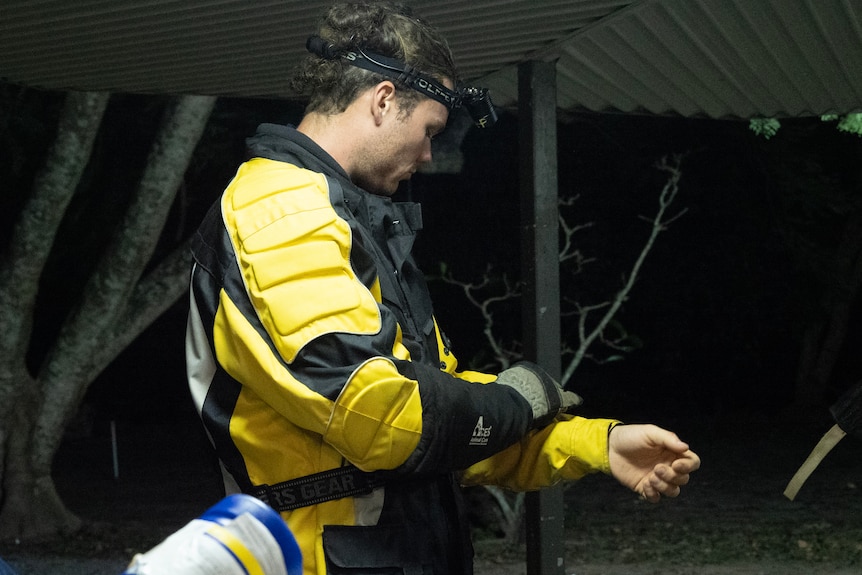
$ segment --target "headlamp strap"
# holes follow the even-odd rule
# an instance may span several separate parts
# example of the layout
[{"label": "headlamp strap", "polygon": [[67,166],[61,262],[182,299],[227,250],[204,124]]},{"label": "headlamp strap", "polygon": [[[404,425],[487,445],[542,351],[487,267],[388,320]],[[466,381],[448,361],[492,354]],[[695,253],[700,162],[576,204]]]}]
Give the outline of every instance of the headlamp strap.
[{"label": "headlamp strap", "polygon": [[391,78],[397,83],[415,90],[440,103],[453,111],[464,105],[477,126],[484,128],[494,124],[498,119],[487,90],[476,88],[462,88],[451,90],[436,80],[422,73],[412,66],[398,60],[371,52],[363,48],[349,49],[339,48],[318,36],[311,36],[305,45],[310,52],[328,60],[345,59],[348,64]]},{"label": "headlamp strap", "polygon": [[308,39],[306,46],[309,51],[331,61],[342,57],[351,65],[391,78],[402,85],[418,91],[442,104],[451,110],[455,110],[461,106],[461,96],[456,92],[449,89],[434,79],[424,75],[415,68],[396,59],[377,54],[361,48],[346,50],[338,48],[318,36],[313,36]]}]

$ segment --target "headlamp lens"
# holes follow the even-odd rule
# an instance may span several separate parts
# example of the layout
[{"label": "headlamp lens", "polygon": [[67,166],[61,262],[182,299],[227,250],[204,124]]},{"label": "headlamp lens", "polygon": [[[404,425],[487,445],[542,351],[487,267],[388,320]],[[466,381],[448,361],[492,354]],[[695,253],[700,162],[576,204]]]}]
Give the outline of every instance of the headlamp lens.
[{"label": "headlamp lens", "polygon": [[482,128],[490,127],[497,122],[497,115],[489,94],[488,89],[469,87],[462,90],[461,96],[462,104],[467,110],[476,126]]}]

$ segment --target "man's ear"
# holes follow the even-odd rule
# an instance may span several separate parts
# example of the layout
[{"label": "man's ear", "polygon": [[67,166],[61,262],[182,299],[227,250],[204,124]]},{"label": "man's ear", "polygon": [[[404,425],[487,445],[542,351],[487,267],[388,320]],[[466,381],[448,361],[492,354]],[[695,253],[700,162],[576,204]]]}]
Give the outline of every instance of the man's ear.
[{"label": "man's ear", "polygon": [[375,120],[376,125],[382,123],[384,116],[390,113],[394,113],[396,92],[396,89],[393,82],[387,80],[379,83],[372,90],[371,106],[372,108],[371,112]]}]

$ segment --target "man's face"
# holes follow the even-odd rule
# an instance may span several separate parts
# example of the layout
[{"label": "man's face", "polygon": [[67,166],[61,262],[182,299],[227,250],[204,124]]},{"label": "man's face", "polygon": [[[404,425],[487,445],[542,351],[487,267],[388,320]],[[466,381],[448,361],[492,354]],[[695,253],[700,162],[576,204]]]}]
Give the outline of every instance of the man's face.
[{"label": "man's face", "polygon": [[431,139],[445,128],[448,117],[448,109],[436,101],[425,98],[421,99],[409,114],[399,113],[396,97],[396,108],[386,118],[368,146],[368,151],[352,174],[353,180],[367,190],[377,194],[390,196],[396,192],[400,182],[409,179],[416,171],[420,165],[431,161]]}]

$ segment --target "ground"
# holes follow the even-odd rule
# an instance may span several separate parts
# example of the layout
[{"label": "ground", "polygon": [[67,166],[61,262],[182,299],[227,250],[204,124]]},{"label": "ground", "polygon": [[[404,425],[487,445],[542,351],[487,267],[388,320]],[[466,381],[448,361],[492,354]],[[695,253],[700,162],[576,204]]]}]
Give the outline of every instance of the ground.
[{"label": "ground", "polygon": [[[723,425],[680,424],[677,428],[701,456],[704,464],[680,498],[655,505],[643,502],[604,476],[591,476],[566,489],[566,573],[580,575],[803,575],[848,575],[862,570],[862,441],[852,436],[843,439],[814,473],[792,503],[782,495],[784,486],[832,421],[825,417],[804,425],[790,425],[779,416],[734,415]],[[22,575],[119,575],[134,552],[146,550],[190,520],[220,496],[214,470],[204,437],[186,424],[117,425],[117,477],[115,477],[108,423],[89,436],[66,439],[55,466],[58,489],[73,510],[87,522],[82,533],[50,545],[0,544],[0,555]],[[499,541],[482,532],[477,532],[477,575],[525,575],[524,548],[506,550]]]}]

